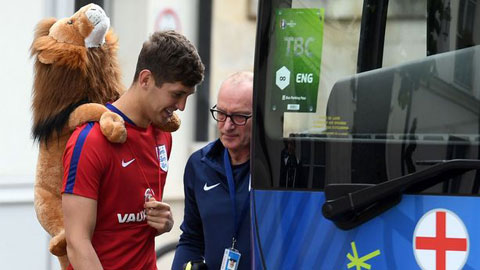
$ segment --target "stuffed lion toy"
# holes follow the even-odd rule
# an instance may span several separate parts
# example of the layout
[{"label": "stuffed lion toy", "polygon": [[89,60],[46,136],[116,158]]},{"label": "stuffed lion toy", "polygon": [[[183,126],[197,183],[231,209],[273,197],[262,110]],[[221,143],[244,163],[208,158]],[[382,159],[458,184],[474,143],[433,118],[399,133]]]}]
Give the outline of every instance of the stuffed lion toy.
[{"label": "stuffed lion toy", "polygon": [[[66,269],[68,262],[66,254],[66,244],[61,205],[61,192],[63,172],[62,157],[66,144],[71,134],[76,127],[90,121],[99,121],[102,132],[110,142],[123,143],[127,136],[123,120],[120,116],[108,110],[103,104],[115,101],[126,89],[121,83],[120,71],[117,59],[117,39],[110,27],[110,21],[101,7],[94,4],[90,4],[83,7],[70,17],[59,20],[52,18],[41,20],[37,26],[31,48],[31,54],[35,61],[34,68],[35,72],[32,98],[33,124],[32,131],[34,140],[39,142],[39,152],[34,189],[34,204],[37,217],[41,225],[52,237],[49,247],[51,253],[58,256],[62,269]],[[173,132],[179,128],[180,120],[174,114],[167,124],[160,128],[166,131]]]}]

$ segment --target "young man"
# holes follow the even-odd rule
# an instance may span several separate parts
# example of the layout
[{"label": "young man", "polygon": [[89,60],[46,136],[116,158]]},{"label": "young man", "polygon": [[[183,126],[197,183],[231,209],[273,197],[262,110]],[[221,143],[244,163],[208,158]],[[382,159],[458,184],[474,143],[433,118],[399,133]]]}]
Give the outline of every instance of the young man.
[{"label": "young man", "polygon": [[223,254],[233,252],[241,253],[237,269],[245,270],[250,268],[250,226],[249,203],[250,149],[253,84],[253,74],[249,72],[240,72],[232,75],[223,82],[219,90],[217,103],[211,110],[213,118],[217,121],[217,126],[220,137],[192,155],[186,165],[184,177],[185,199],[185,207],[184,220],[181,226],[183,232],[177,247],[172,268],[176,270],[183,269],[184,264],[190,261],[204,261],[209,269],[219,269],[223,262],[227,263],[233,258]]},{"label": "young man", "polygon": [[168,168],[167,163],[171,148],[171,134],[154,128],[166,123],[175,110],[184,110],[188,96],[194,93],[194,87],[203,80],[204,67],[193,45],[183,36],[173,31],[154,33],[144,44],[139,55],[133,83],[125,94],[107,107],[123,117],[127,131],[127,141],[123,144],[115,144],[108,142],[101,132],[98,123],[89,123],[76,130],[72,135],[67,145],[64,156],[64,180],[62,202],[67,243],[67,253],[71,264],[68,269],[127,269],[150,270],[157,269],[154,247],[154,237],[172,229],[173,221],[169,205],[161,201]]}]

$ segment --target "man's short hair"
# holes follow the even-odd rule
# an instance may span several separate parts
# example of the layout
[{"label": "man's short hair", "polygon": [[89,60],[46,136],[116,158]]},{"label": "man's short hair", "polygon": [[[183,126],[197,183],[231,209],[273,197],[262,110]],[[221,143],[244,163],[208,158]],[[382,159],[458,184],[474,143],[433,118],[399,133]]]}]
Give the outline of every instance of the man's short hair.
[{"label": "man's short hair", "polygon": [[134,77],[134,83],[138,80],[139,74],[142,70],[147,69],[151,71],[155,80],[155,84],[160,87],[164,83],[180,82],[187,87],[193,87],[200,83],[203,79],[204,73],[204,66],[198,54],[196,49],[190,41],[184,36],[174,31],[161,31],[153,33],[147,41],[145,41],[138,57],[136,69]]},{"label": "man's short hair", "polygon": [[254,76],[253,72],[249,71],[239,71],[232,74],[230,74],[224,82],[228,82],[227,81],[233,85],[238,85],[244,83],[248,83],[252,85],[252,89],[253,87],[253,76]]}]

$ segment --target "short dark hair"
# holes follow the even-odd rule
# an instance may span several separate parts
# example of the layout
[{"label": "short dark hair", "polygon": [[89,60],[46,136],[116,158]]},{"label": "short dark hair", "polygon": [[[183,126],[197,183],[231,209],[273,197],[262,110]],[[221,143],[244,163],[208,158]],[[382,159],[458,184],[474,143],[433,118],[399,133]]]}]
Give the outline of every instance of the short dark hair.
[{"label": "short dark hair", "polygon": [[136,69],[133,82],[138,80],[139,74],[142,70],[147,69],[151,71],[155,80],[155,84],[160,87],[163,83],[168,82],[168,83],[179,82],[188,87],[194,87],[202,81],[204,76],[204,66],[198,54],[196,49],[190,41],[183,35],[171,30],[167,31],[161,31],[153,33],[147,41],[145,41],[138,57]]}]

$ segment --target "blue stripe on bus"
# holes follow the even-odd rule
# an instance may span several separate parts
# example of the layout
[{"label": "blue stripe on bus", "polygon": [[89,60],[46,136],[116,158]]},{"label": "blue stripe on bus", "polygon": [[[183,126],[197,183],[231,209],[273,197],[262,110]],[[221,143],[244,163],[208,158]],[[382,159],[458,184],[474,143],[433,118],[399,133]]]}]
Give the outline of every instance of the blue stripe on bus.
[{"label": "blue stripe on bus", "polygon": [[436,208],[448,209],[456,214],[464,223],[469,237],[469,253],[468,260],[462,269],[467,270],[477,269],[480,264],[480,256],[474,256],[480,253],[480,246],[475,244],[480,238],[480,231],[477,226],[480,222],[480,216],[475,215],[480,204],[480,196],[404,195],[402,201],[395,207],[356,228],[347,231],[339,229],[330,221],[325,219],[321,212],[325,197],[323,192],[316,192],[268,190],[255,190],[251,191],[255,200],[252,224],[258,224],[254,236],[254,269],[264,269],[260,255],[260,250],[267,269],[348,269],[348,264],[352,262],[346,255],[353,253],[352,242],[357,246],[359,258],[377,250],[381,253],[367,261],[372,269],[419,269],[413,247],[414,231],[418,222],[425,213]]},{"label": "blue stripe on bus", "polygon": [[89,123],[88,123],[80,133],[75,144],[73,152],[70,163],[69,171],[66,185],[64,193],[73,193],[77,171],[77,167],[82,149],[85,141],[90,131],[94,124],[93,122]]}]

